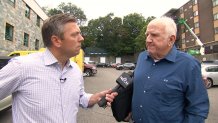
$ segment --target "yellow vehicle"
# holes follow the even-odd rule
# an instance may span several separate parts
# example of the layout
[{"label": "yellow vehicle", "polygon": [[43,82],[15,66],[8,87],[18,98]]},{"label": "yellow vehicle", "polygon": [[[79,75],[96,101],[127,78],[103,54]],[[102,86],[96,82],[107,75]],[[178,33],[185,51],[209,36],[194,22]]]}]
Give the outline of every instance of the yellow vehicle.
[{"label": "yellow vehicle", "polygon": [[[77,63],[81,70],[82,72],[84,69],[84,62],[83,64],[84,58],[84,52],[81,48],[80,51],[78,55],[74,57],[70,58],[70,60],[75,62],[76,63]],[[38,50],[40,51],[15,51],[11,52],[8,56],[21,56],[26,55],[37,52],[41,52],[45,51],[45,48],[41,48],[41,49]]]},{"label": "yellow vehicle", "polygon": [[39,51],[15,51],[11,52],[8,56],[21,56],[26,55],[37,52]]},{"label": "yellow vehicle", "polygon": [[78,55],[74,57],[70,58],[70,60],[76,62],[74,63],[78,63],[77,64],[80,68],[83,73],[84,67],[84,52],[81,48],[80,51]]}]

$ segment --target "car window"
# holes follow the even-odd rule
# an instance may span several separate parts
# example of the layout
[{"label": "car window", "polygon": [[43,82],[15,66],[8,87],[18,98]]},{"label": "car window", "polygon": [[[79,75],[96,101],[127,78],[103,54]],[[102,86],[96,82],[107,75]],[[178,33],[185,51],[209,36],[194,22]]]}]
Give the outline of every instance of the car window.
[{"label": "car window", "polygon": [[208,72],[218,72],[218,66],[209,66],[211,67],[207,67],[206,70]]},{"label": "car window", "polygon": [[13,53],[15,54],[11,54],[10,56],[20,56],[20,53]]}]

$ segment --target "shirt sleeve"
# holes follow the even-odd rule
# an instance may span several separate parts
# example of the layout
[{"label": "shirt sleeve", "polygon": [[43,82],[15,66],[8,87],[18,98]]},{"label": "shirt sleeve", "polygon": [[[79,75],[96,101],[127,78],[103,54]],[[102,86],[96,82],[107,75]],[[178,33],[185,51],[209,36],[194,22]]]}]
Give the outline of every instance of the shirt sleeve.
[{"label": "shirt sleeve", "polygon": [[0,70],[0,100],[11,94],[16,91],[17,87],[19,86],[20,80],[22,74],[21,67],[21,62],[17,61],[19,60],[14,59],[13,60],[9,60],[11,61],[4,67]]},{"label": "shirt sleeve", "polygon": [[191,68],[193,69],[188,72],[189,75],[187,75],[188,77],[188,83],[185,96],[185,118],[184,123],[204,123],[204,122],[208,115],[209,109],[209,101],[207,92],[206,87],[205,87],[203,82],[200,68],[200,64],[198,64]]},{"label": "shirt sleeve", "polygon": [[86,93],[84,90],[84,83],[82,75],[81,77],[81,81],[80,79],[81,83],[80,94],[80,102],[79,100],[80,105],[79,103],[80,107],[84,108],[88,108],[88,104],[90,99],[93,94]]}]

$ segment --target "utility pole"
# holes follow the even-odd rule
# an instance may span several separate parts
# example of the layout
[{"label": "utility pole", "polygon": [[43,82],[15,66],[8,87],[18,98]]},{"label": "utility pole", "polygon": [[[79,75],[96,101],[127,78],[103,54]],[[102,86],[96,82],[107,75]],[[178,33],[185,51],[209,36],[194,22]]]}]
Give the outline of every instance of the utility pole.
[{"label": "utility pole", "polygon": [[201,55],[204,55],[205,53],[205,49],[203,44],[197,36],[188,25],[189,24],[187,24],[185,19],[180,18],[179,20],[179,24],[184,24],[185,26],[188,30],[196,39],[197,44],[200,46],[200,51]]}]

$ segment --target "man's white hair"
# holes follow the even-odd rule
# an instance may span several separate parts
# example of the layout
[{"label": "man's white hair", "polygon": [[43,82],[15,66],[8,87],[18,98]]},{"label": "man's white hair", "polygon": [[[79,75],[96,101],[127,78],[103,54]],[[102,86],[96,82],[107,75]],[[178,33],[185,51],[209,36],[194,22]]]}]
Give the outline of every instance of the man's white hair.
[{"label": "man's white hair", "polygon": [[163,16],[159,18],[156,18],[149,23],[160,23],[164,25],[165,26],[165,30],[168,35],[169,33],[169,37],[171,35],[175,35],[176,37],[177,31],[177,27],[175,22],[172,18],[165,16]]}]

